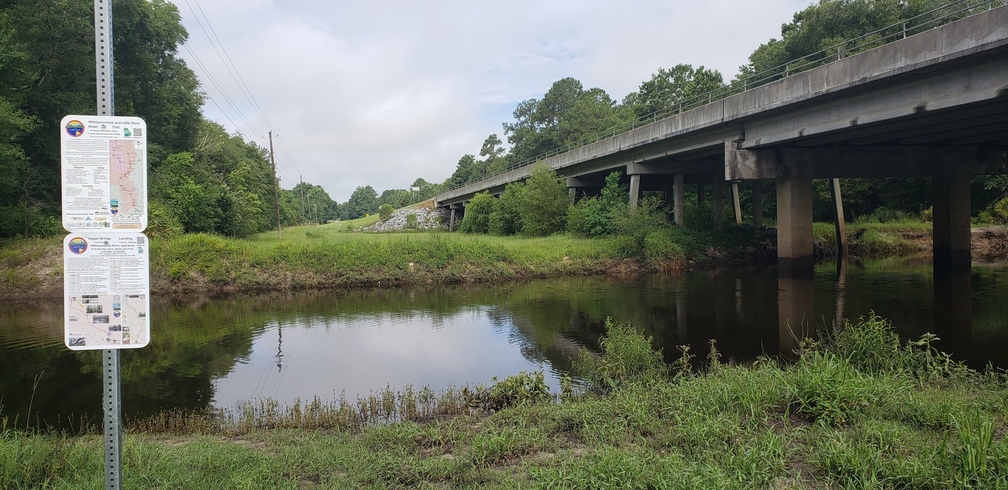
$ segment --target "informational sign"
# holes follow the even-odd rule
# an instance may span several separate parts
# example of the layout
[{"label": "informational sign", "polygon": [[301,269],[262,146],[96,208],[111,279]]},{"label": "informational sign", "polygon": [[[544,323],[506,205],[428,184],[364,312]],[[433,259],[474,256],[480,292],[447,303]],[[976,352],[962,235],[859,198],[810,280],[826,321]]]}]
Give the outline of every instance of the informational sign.
[{"label": "informational sign", "polygon": [[104,229],[134,231],[143,231],[147,225],[147,150],[145,121],[136,117],[69,115],[61,121],[62,187],[62,219],[64,228],[70,231],[98,231]]},{"label": "informational sign", "polygon": [[63,241],[65,308],[65,344],[72,350],[138,348],[147,345],[150,339],[149,316],[149,254],[147,238],[141,233],[133,232],[96,232],[70,233]]}]

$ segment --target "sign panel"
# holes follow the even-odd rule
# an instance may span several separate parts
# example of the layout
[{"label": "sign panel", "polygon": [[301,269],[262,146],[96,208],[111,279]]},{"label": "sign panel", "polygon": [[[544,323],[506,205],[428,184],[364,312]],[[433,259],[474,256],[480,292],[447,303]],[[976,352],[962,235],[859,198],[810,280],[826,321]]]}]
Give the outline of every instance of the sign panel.
[{"label": "sign panel", "polygon": [[98,231],[104,229],[134,231],[143,231],[147,225],[147,151],[145,122],[137,117],[68,115],[61,121],[62,219],[64,228],[70,231]]},{"label": "sign panel", "polygon": [[88,233],[70,233],[63,241],[65,320],[65,343],[71,350],[135,348],[144,347],[149,341],[149,255],[147,238],[140,232],[106,232],[95,231]]}]

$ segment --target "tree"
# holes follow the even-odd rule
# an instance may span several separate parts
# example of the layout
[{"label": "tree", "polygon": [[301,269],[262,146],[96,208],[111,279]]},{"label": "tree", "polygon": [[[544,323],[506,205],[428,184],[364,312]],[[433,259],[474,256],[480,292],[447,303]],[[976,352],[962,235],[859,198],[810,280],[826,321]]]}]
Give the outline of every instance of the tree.
[{"label": "tree", "polygon": [[511,124],[504,123],[505,134],[512,145],[510,157],[511,161],[521,162],[567,145],[578,145],[586,138],[594,135],[618,122],[617,114],[614,110],[615,104],[603,90],[595,88],[586,91],[579,80],[568,77],[556,82],[541,100],[529,99],[520,103],[513,113],[516,122]]},{"label": "tree", "polygon": [[637,95],[635,108],[640,119],[669,110],[683,104],[694,103],[698,97],[702,96],[724,87],[722,76],[718,71],[706,69],[702,66],[695,69],[689,64],[677,64],[671,69],[659,68],[658,72],[653,74],[651,79],[641,84]]},{"label": "tree", "polygon": [[[799,69],[804,69],[835,60],[837,54],[852,53],[872,48],[886,41],[886,36],[902,35],[902,19],[910,19],[931,11],[947,2],[940,0],[823,0],[794,14],[792,22],[781,26],[781,39],[772,39],[757,48],[749,57],[749,64],[740,67],[736,81],[752,77],[757,78],[748,87],[768,82]],[[933,23],[927,23],[910,30],[907,34],[913,34],[927,28],[935,27]],[[858,38],[856,43],[845,42]]]},{"label": "tree", "polygon": [[490,215],[488,226],[490,233],[496,235],[512,235],[521,231],[521,210],[524,205],[525,184],[522,182],[513,182],[507,184],[504,191],[495,203]]},{"label": "tree", "polygon": [[381,221],[386,221],[390,219],[394,211],[393,207],[389,203],[384,203],[379,206],[379,217]]},{"label": "tree", "polygon": [[349,210],[349,219],[354,219],[362,217],[376,211],[377,207],[377,192],[369,185],[365,186],[358,186],[352,194],[348,202]]},{"label": "tree", "polygon": [[459,230],[465,233],[488,233],[490,216],[493,210],[495,200],[487,191],[475,194],[472,199],[467,203],[462,221],[459,226]]},{"label": "tree", "polygon": [[471,154],[466,154],[458,161],[456,169],[452,175],[448,180],[449,185],[456,188],[466,184],[480,180],[484,174],[484,164],[480,162]]},{"label": "tree", "polygon": [[554,171],[545,165],[537,165],[532,171],[531,176],[527,179],[522,197],[522,204],[520,208],[521,226],[521,233],[530,236],[543,236],[562,231],[565,229],[569,199],[565,184],[559,179]]},{"label": "tree", "polygon": [[153,197],[166,203],[188,232],[211,232],[218,231],[224,217],[223,204],[225,192],[225,184],[220,175],[212,173],[205,166],[195,165],[193,154],[186,152],[169,155],[151,183],[151,193]]},{"label": "tree", "polygon": [[495,134],[491,134],[485,140],[481,148],[480,155],[484,159],[483,164],[485,172],[485,176],[490,176],[500,174],[505,170],[507,162],[506,151],[500,138]]}]

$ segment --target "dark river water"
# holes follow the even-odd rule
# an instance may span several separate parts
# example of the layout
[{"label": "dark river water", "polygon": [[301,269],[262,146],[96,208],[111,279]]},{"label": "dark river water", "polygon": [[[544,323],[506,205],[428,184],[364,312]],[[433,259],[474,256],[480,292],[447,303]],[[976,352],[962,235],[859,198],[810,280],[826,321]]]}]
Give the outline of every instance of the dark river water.
[{"label": "dark river water", "polygon": [[[713,338],[725,358],[745,363],[762,354],[787,354],[793,343],[791,329],[779,326],[784,297],[775,270],[701,272],[629,279],[571,278],[499,285],[257,295],[175,302],[152,300],[150,346],[121,352],[122,412],[124,419],[140,418],[162,410],[231,407],[266,397],[288,404],[317,397],[332,401],[344,392],[349,400],[386,387],[442,388],[481,384],[523,371],[542,370],[554,390],[582,346],[595,349],[606,318],[632,324],[655,339],[669,361],[679,357],[679,345],[688,344],[699,360],[705,357]],[[925,332],[935,332],[943,339],[937,346],[978,369],[988,364],[1008,368],[1008,264],[974,264],[970,273],[935,286],[929,261],[892,260],[848,264],[840,281],[835,263],[820,265],[809,280],[788,291],[815,308],[807,322],[822,331],[834,328],[836,316],[855,319],[873,312],[890,320],[902,337],[915,339]],[[68,426],[67,419],[101,421],[101,351],[70,351],[64,346],[61,302],[10,302],[0,313],[0,416],[10,424]]]}]

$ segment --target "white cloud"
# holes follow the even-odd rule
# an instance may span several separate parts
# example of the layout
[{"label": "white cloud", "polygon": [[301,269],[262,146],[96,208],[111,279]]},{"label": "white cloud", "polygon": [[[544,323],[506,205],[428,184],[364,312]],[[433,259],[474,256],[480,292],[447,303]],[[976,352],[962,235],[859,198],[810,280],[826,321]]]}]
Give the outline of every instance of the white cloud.
[{"label": "white cloud", "polygon": [[[428,2],[374,1],[370,2],[253,0],[175,0],[191,39],[181,55],[196,72],[213,101],[204,108],[206,116],[264,146],[270,126],[276,132],[278,165],[285,187],[292,187],[300,177],[324,187],[336,201],[346,201],[357,186],[370,185],[378,191],[407,187],[418,177],[438,182],[448,177],[463,154],[477,154],[484,139],[493,132],[504,138],[500,124],[512,121],[511,113],[520,100],[542,97],[555,81],[572,75],[588,87],[600,87],[618,101],[661,67],[684,63],[718,69],[729,80],[756,47],[779,34],[780,25],[790,21],[793,13],[809,5],[810,0],[788,0],[680,2],[665,0],[615,1],[587,0],[493,2],[444,0]],[[258,106],[250,103],[209,41],[219,39]],[[192,59],[190,49],[205,69]]]}]

